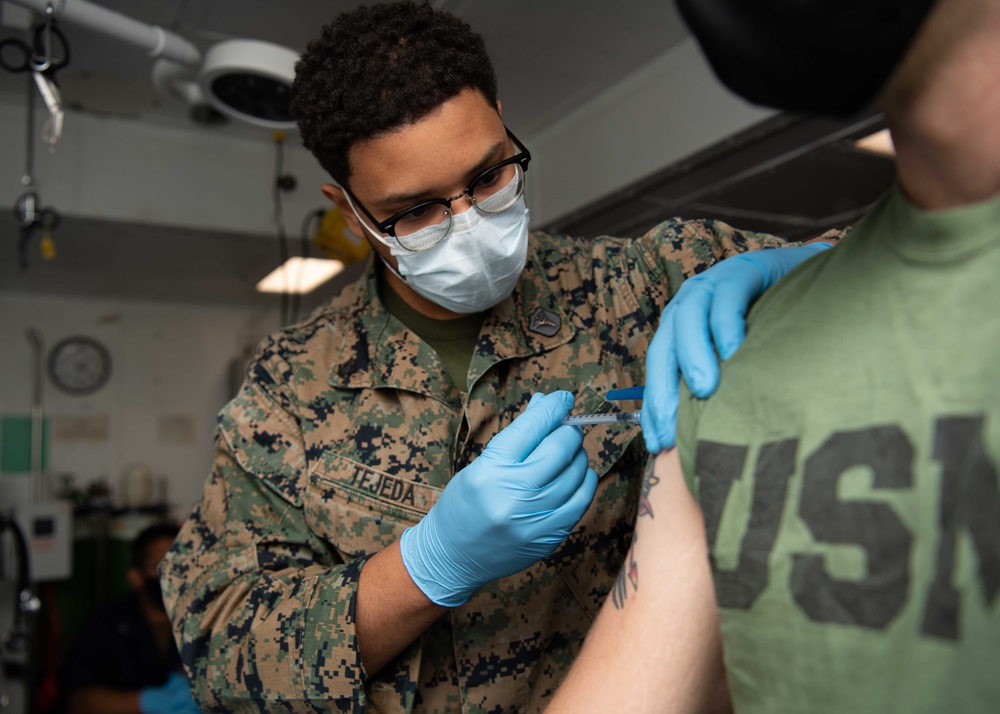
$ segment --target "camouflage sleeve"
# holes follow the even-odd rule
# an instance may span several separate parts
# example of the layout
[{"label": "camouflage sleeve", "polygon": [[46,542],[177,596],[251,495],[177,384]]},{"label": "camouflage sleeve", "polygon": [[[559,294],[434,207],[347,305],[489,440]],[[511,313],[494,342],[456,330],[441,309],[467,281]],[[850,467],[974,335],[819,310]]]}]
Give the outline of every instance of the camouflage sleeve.
[{"label": "camouflage sleeve", "polygon": [[[638,242],[647,266],[667,284],[668,297],[672,299],[685,279],[702,272],[720,260],[741,253],[764,248],[794,246],[803,244],[767,234],[737,229],[721,221],[709,219],[687,221],[672,219],[659,224],[645,234]],[[834,230],[824,234],[821,238],[836,243],[846,231]]]},{"label": "camouflage sleeve", "polygon": [[301,488],[306,477],[302,438],[295,421],[280,404],[269,376],[254,377],[254,367],[240,394],[220,415],[213,471],[201,498],[162,566],[163,593],[181,655],[203,712],[267,712],[365,711],[364,676],[353,623],[357,583],[364,558],[344,563],[333,548],[309,529],[304,518]]}]

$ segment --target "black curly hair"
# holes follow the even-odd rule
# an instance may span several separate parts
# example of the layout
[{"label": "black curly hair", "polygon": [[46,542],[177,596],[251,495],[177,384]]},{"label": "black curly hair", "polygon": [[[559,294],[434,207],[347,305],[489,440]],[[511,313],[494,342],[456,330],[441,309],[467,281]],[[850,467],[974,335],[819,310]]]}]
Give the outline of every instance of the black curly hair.
[{"label": "black curly hair", "polygon": [[298,123],[303,143],[337,182],[346,187],[351,173],[347,152],[355,144],[417,121],[467,88],[477,89],[492,106],[497,98],[496,77],[482,38],[470,26],[453,15],[433,9],[427,2],[420,4],[405,1],[364,6],[342,14],[323,27],[321,36],[309,43],[296,65],[290,108]]}]

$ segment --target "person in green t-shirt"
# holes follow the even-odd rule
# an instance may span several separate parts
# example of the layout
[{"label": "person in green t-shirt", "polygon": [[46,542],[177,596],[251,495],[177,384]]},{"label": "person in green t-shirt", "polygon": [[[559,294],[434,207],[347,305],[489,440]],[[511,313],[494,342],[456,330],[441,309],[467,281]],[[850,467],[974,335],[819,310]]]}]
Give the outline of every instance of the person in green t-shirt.
[{"label": "person in green t-shirt", "polygon": [[[706,401],[684,392],[678,414],[677,450],[661,451],[657,427],[671,416],[644,403],[644,437],[657,457],[647,467],[633,544],[617,584],[549,711],[702,711],[731,706],[738,712],[1000,712],[1000,393],[1000,111],[1000,4],[992,0],[938,0],[934,2],[813,2],[807,18],[787,1],[680,2],[685,16],[723,81],[751,100],[800,111],[849,112],[852,93],[863,102],[864,87],[877,94],[895,143],[899,182],[838,246],[800,266],[755,304],[747,323],[748,336],[737,354],[722,364],[718,391]],[[799,46],[831,49],[828,68],[794,61]],[[606,684],[628,679],[627,693]],[[834,98],[816,97],[817,85]]]}]

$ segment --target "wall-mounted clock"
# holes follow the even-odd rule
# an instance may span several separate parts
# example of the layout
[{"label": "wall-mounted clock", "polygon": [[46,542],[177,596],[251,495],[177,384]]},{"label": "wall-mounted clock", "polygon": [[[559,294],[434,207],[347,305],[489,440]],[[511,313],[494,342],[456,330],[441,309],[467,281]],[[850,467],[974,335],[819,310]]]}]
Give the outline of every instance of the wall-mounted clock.
[{"label": "wall-mounted clock", "polygon": [[47,365],[49,377],[58,389],[68,394],[80,396],[91,394],[101,388],[110,379],[111,369],[111,357],[107,349],[99,341],[83,336],[72,336],[59,341],[49,352]]}]

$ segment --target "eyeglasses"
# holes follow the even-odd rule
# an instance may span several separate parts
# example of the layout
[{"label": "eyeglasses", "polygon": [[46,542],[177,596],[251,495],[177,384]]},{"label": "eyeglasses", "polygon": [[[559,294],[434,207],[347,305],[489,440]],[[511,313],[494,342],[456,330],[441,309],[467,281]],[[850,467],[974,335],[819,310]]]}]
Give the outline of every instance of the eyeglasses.
[{"label": "eyeglasses", "polygon": [[425,250],[437,244],[450,233],[452,225],[451,202],[465,197],[475,209],[487,216],[497,214],[513,206],[523,194],[524,184],[524,175],[531,157],[526,147],[505,126],[505,131],[518,150],[517,154],[488,168],[477,176],[464,191],[450,198],[432,199],[406,209],[380,223],[349,190],[345,189],[354,203],[359,207],[380,232],[394,237],[404,249],[414,252]]}]

